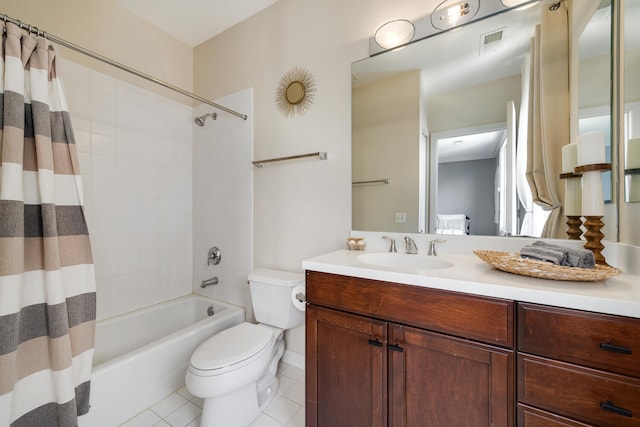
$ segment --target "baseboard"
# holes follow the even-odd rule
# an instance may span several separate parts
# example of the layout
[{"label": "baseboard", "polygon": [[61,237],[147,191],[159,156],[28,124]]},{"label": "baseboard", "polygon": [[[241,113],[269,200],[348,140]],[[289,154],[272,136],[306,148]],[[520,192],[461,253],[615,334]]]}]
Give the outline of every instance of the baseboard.
[{"label": "baseboard", "polygon": [[305,369],[305,356],[288,350],[285,351],[281,360],[286,363],[293,366],[301,369]]}]

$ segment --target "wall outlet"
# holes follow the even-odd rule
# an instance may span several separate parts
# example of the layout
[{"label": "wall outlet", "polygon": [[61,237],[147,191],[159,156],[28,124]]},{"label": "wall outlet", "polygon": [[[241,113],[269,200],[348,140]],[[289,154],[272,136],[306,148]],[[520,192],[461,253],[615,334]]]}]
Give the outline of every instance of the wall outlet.
[{"label": "wall outlet", "polygon": [[395,223],[406,223],[406,212],[395,212]]}]

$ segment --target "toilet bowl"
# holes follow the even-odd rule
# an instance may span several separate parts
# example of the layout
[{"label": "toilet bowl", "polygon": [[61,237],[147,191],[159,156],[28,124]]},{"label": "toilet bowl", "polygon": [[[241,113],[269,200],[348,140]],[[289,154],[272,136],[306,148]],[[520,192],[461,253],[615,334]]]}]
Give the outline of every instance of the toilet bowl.
[{"label": "toilet bowl", "polygon": [[247,427],[264,409],[276,395],[279,383],[276,375],[279,361],[284,352],[283,330],[301,325],[304,321],[304,313],[300,305],[293,303],[292,292],[299,293],[304,283],[304,276],[299,274],[258,268],[249,275],[250,286],[256,320],[265,320],[270,324],[260,323],[256,324],[245,322],[225,330],[211,337],[201,344],[193,354],[185,378],[187,388],[192,395],[203,398],[203,406],[200,427]]}]

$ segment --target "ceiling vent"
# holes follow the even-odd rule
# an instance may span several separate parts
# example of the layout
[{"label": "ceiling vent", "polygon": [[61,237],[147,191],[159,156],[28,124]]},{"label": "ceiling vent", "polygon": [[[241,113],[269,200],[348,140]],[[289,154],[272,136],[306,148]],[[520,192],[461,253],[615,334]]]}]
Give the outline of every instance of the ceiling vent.
[{"label": "ceiling vent", "polygon": [[481,35],[480,52],[480,56],[482,54],[499,50],[503,45],[504,28],[497,30]]}]

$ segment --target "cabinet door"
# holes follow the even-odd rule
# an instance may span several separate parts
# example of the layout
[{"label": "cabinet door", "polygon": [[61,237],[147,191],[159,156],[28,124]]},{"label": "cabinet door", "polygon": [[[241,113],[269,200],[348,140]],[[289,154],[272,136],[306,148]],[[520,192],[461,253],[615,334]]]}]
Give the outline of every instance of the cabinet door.
[{"label": "cabinet door", "polygon": [[514,425],[514,359],[513,352],[417,329],[391,324],[389,328],[389,412],[390,425],[394,427],[455,426],[486,426],[505,427]]},{"label": "cabinet door", "polygon": [[386,405],[387,395],[386,323],[365,317],[309,305],[306,311],[306,354],[307,358],[306,379],[306,427],[385,427],[387,414]]}]

